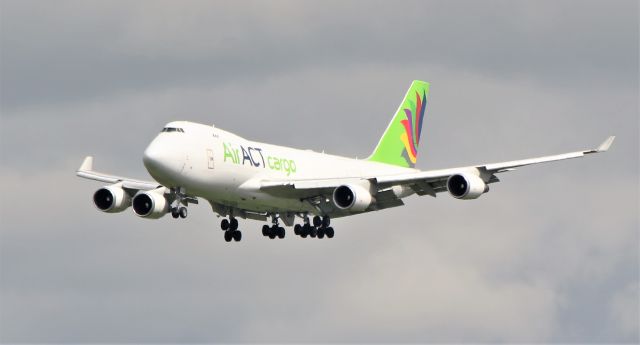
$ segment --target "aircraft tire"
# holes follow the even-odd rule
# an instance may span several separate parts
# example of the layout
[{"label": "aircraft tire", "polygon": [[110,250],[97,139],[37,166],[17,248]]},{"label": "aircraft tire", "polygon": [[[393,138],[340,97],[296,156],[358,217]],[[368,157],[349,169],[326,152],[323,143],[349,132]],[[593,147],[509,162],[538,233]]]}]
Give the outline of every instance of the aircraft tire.
[{"label": "aircraft tire", "polygon": [[280,227],[276,230],[278,230],[277,234],[278,238],[283,239],[285,236],[285,229],[282,227]]},{"label": "aircraft tire", "polygon": [[317,234],[317,228],[313,227],[310,227],[310,231],[309,233],[310,237],[315,238],[316,238]]},{"label": "aircraft tire", "polygon": [[301,234],[302,226],[300,224],[296,224],[294,227],[294,233],[295,235],[299,235]]},{"label": "aircraft tire", "polygon": [[330,224],[330,217],[328,216],[324,216],[326,217],[323,217],[322,221],[322,225],[324,228],[328,228]]},{"label": "aircraft tire", "polygon": [[171,214],[174,219],[176,219],[180,216],[178,210],[176,208],[172,208],[171,210]]},{"label": "aircraft tire", "polygon": [[223,219],[221,222],[221,228],[223,231],[227,231],[229,228],[229,220],[227,219]]},{"label": "aircraft tire", "polygon": [[262,230],[262,235],[266,237],[267,236],[269,235],[269,229],[270,229],[268,225],[264,224],[266,225],[263,225]]},{"label": "aircraft tire", "polygon": [[334,234],[334,229],[331,227],[329,227],[325,230],[327,238],[333,238],[335,233]]},{"label": "aircraft tire", "polygon": [[316,227],[318,227],[322,225],[322,219],[318,216],[314,216],[313,219],[313,225]]},{"label": "aircraft tire", "polygon": [[188,212],[187,208],[185,207],[180,207],[178,212],[180,217],[184,219],[185,218],[187,218]]},{"label": "aircraft tire", "polygon": [[233,237],[233,235],[232,231],[226,231],[224,234],[224,238],[226,242],[231,242],[231,241]]},{"label": "aircraft tire", "polygon": [[232,236],[234,241],[239,242],[240,242],[242,238],[242,234],[241,231],[236,230],[234,231]]},{"label": "aircraft tire", "polygon": [[238,222],[236,218],[231,218],[229,226],[229,230],[230,229],[234,231],[238,229]]}]

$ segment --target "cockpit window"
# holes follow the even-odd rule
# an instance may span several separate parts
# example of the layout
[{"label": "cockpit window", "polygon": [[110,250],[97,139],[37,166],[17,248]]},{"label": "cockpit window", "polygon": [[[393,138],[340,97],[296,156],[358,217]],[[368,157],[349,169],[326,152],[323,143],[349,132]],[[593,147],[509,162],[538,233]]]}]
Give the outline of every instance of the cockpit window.
[{"label": "cockpit window", "polygon": [[162,129],[162,132],[179,132],[184,133],[184,130],[182,128],[166,127]]}]

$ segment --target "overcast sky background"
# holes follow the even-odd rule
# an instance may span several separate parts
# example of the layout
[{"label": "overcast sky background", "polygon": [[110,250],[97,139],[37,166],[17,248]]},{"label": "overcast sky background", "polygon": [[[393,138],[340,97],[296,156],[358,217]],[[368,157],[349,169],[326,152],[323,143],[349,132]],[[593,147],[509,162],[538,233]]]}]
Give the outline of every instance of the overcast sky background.
[{"label": "overcast sky background", "polygon": [[[638,3],[634,1],[317,1],[212,2],[204,1],[0,1],[0,342],[389,342],[639,342],[639,216]],[[369,155],[413,78],[432,82],[417,168],[430,169],[515,159],[595,147],[609,135],[618,135],[610,153],[501,174],[502,181],[477,201],[458,201],[446,195],[408,198],[406,206],[334,221],[336,236],[333,240],[302,239],[289,233],[287,239],[273,242],[260,236],[260,222],[241,220],[242,243],[224,243],[217,218],[205,202],[191,207],[189,219],[177,221],[169,217],[154,221],[137,218],[130,209],[120,214],[100,214],[91,203],[92,193],[102,185],[73,176],[85,155],[94,154],[98,170],[148,179],[141,161],[142,152],[167,121],[182,119],[212,124],[255,140],[358,157]]]}]

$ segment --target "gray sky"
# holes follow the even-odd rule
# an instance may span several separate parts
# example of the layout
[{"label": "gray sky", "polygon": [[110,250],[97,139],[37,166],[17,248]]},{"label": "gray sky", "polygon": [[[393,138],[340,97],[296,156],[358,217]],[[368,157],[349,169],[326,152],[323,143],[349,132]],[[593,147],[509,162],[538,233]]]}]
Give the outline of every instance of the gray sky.
[{"label": "gray sky", "polygon": [[[638,3],[634,1],[434,1],[344,2],[0,1],[0,177],[0,342],[19,342],[639,342],[639,216]],[[97,169],[147,179],[140,155],[165,122],[182,119],[212,124],[255,140],[362,157],[370,153],[413,78],[432,82],[417,167],[428,169],[521,158],[594,147],[609,135],[618,135],[611,152],[584,159],[527,168],[501,176],[502,182],[477,201],[459,201],[442,194],[437,198],[411,197],[404,207],[334,221],[337,236],[332,240],[303,240],[290,234],[284,241],[269,241],[260,236],[260,222],[241,221],[242,243],[225,244],[216,218],[205,203],[191,208],[188,220],[143,220],[128,211],[116,215],[99,213],[90,200],[99,185],[73,176],[84,155],[95,154]]]}]

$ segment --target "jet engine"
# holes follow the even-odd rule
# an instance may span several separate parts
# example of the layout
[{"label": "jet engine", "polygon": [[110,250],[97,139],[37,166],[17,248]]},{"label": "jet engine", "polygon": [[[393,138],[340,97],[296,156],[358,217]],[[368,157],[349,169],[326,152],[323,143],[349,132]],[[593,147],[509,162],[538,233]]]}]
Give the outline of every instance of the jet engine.
[{"label": "jet engine", "polygon": [[447,189],[452,196],[458,199],[475,199],[479,197],[484,193],[489,192],[489,187],[479,176],[471,174],[456,174],[449,177],[447,181]]},{"label": "jet engine", "polygon": [[339,208],[344,210],[359,211],[363,211],[371,205],[373,198],[370,192],[365,187],[358,185],[348,184],[350,185],[343,185],[336,188],[333,193],[333,203]]},{"label": "jet engine", "polygon": [[162,191],[156,190],[150,191],[139,191],[134,197],[132,201],[132,207],[137,216],[152,219],[162,218],[169,210],[169,203]]},{"label": "jet engine", "polygon": [[103,212],[112,213],[122,212],[131,205],[131,198],[127,192],[122,189],[121,184],[119,183],[113,185],[102,187],[95,192],[93,196],[93,200],[96,207]]}]

